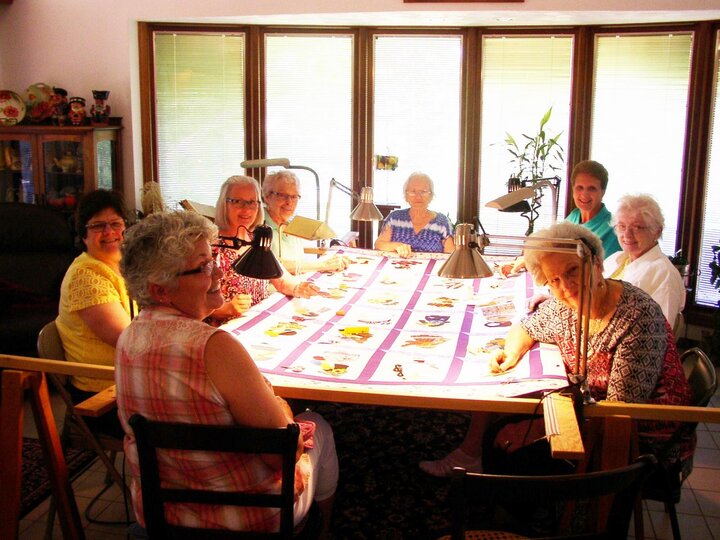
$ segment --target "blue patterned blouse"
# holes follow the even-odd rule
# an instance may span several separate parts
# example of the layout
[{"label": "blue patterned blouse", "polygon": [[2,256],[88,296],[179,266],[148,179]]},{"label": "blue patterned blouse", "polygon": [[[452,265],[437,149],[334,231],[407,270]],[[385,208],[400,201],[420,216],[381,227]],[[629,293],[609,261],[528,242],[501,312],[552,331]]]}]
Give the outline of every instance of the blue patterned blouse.
[{"label": "blue patterned blouse", "polygon": [[392,227],[391,241],[396,242],[401,242],[410,245],[413,251],[420,252],[433,252],[442,253],[444,250],[444,243],[447,238],[452,235],[452,229],[448,219],[445,215],[438,213],[434,217],[420,232],[416,234],[411,220],[408,207],[408,209],[393,210],[387,217],[383,223],[383,230],[388,226]]}]

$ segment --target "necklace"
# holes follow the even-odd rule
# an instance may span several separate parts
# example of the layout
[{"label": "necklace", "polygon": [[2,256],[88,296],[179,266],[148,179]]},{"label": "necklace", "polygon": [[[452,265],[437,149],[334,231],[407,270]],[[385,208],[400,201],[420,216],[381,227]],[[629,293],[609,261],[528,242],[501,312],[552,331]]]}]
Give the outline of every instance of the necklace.
[{"label": "necklace", "polygon": [[604,329],[607,324],[611,310],[609,310],[610,291],[607,283],[604,279],[598,286],[599,289],[603,291],[603,297],[596,310],[600,315],[600,317],[592,317],[589,322],[588,329],[590,336],[594,336]]}]

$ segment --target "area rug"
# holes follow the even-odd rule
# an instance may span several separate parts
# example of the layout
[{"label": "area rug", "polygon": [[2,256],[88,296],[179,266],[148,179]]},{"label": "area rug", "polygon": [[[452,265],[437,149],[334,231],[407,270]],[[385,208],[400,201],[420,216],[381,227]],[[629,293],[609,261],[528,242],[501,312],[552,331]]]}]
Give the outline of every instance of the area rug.
[{"label": "area rug", "polygon": [[450,520],[448,494],[449,480],[434,478],[422,472],[417,465],[420,460],[442,457],[460,443],[468,426],[469,414],[400,408],[363,406],[328,403],[310,403],[310,409],[323,415],[333,428],[340,465],[340,476],[333,521],[333,536],[334,540],[357,539],[389,540],[437,538],[448,531]]},{"label": "area rug", "polygon": [[[23,438],[22,463],[21,498],[20,518],[24,516],[50,496],[51,488],[44,455],[39,440],[31,438]],[[95,453],[88,450],[66,449],[65,457],[70,477],[71,478],[89,466],[96,458]]]}]

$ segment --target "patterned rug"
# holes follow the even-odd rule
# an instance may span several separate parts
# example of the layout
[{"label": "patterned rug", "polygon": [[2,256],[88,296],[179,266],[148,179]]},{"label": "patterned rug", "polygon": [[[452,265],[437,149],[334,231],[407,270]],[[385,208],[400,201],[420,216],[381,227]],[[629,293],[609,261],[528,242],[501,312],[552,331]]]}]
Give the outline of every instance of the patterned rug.
[{"label": "patterned rug", "polygon": [[469,419],[467,414],[399,408],[322,403],[310,404],[311,409],[323,415],[333,428],[340,465],[340,476],[333,522],[334,540],[359,539],[388,540],[437,538],[448,530],[450,523],[448,497],[449,480],[434,478],[422,472],[417,465],[420,460],[442,457],[457,446],[463,438]]},{"label": "patterned rug", "polygon": [[[51,488],[42,448],[39,439],[23,438],[22,463],[21,500],[20,519],[50,496]],[[82,471],[96,459],[95,453],[88,450],[67,449],[65,455],[70,478]]]}]

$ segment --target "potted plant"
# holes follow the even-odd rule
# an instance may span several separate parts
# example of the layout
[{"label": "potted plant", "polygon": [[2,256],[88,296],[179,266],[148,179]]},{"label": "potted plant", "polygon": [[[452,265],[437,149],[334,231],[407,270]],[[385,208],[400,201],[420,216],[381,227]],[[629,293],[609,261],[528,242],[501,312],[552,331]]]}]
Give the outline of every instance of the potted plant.
[{"label": "potted plant", "polygon": [[678,250],[673,256],[669,256],[670,261],[676,268],[682,277],[686,289],[689,285],[689,276],[690,278],[689,264],[687,258],[682,254],[682,250]]},{"label": "potted plant", "polygon": [[563,132],[550,136],[546,131],[546,126],[551,118],[552,108],[551,106],[541,119],[537,133],[533,135],[522,133],[520,142],[510,134],[506,133],[505,143],[511,156],[510,164],[513,168],[508,185],[510,191],[513,186],[520,187],[524,181],[533,184],[539,179],[554,175],[564,167],[564,150],[558,142]]},{"label": "potted plant", "polygon": [[[720,359],[720,301],[718,301],[718,308],[714,313],[712,317],[712,325],[713,323],[712,333],[709,337],[709,342],[707,348],[708,353],[713,357],[716,364],[718,364]],[[711,246],[712,254],[713,257],[709,265],[711,271],[710,278],[710,282],[715,288],[720,290],[720,245],[716,244]]]}]

